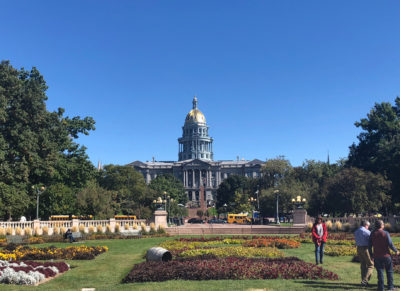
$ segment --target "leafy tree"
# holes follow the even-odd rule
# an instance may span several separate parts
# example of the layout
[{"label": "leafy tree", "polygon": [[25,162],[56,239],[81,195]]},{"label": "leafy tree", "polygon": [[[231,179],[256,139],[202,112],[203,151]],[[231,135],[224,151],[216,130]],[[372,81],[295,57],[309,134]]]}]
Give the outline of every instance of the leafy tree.
[{"label": "leafy tree", "polygon": [[[243,200],[238,197],[238,193],[242,194],[248,191],[249,183],[248,185],[249,179],[245,177],[237,175],[231,175],[220,184],[217,190],[217,197],[216,206],[219,213],[230,212],[234,212],[237,210],[236,207],[239,199],[239,202]],[[228,205],[225,209],[224,204]]]},{"label": "leafy tree", "polygon": [[47,87],[43,77],[35,67],[30,71],[14,69],[8,61],[1,61],[0,67],[0,182],[7,186],[9,193],[14,193],[12,198],[21,201],[21,203],[11,204],[0,211],[9,213],[26,213],[29,207],[32,215],[35,210],[35,204],[36,193],[31,190],[31,186],[42,184],[49,186],[58,183],[63,183],[73,187],[82,187],[93,173],[94,169],[85,153],[85,149],[73,141],[78,138],[79,134],[88,134],[90,130],[94,130],[94,120],[90,117],[83,118],[77,117],[63,117],[64,109],[60,108],[54,112],[47,111],[45,103],[47,99],[46,93]]},{"label": "leafy tree", "polygon": [[234,200],[234,201],[232,204],[232,212],[235,213],[243,213],[250,212],[251,210],[251,206],[249,200],[248,202],[249,196],[247,193],[238,191],[235,191]]},{"label": "leafy tree", "polygon": [[262,169],[262,188],[266,189],[273,187],[278,187],[281,181],[285,179],[285,177],[289,176],[292,171],[292,167],[289,161],[282,156],[277,157],[279,158],[267,160]]},{"label": "leafy tree", "polygon": [[87,183],[89,184],[77,193],[77,203],[79,214],[84,215],[93,215],[97,219],[107,219],[114,216],[114,210],[110,207],[112,199],[114,193],[99,186],[95,180],[93,180]]},{"label": "leafy tree", "polygon": [[387,208],[390,203],[390,196],[386,194],[390,191],[391,182],[386,180],[382,175],[364,171],[356,168],[348,168],[341,171],[333,177],[328,180],[326,184],[326,201],[325,212],[328,213],[341,215],[353,213],[357,214],[374,212],[377,211],[383,211],[387,214]]},{"label": "leafy tree", "polygon": [[150,182],[149,188],[153,189],[159,196],[165,191],[168,195],[179,203],[185,205],[187,201],[187,195],[185,194],[185,190],[183,185],[182,182],[177,179],[171,174],[165,174],[163,175],[159,175],[154,179]]},{"label": "leafy tree", "polygon": [[211,207],[207,209],[205,215],[205,216],[210,217],[214,217],[218,215],[218,214],[217,210],[213,207]]},{"label": "leafy tree", "polygon": [[138,172],[130,166],[106,165],[99,178],[100,184],[103,188],[114,192],[112,199],[112,208],[116,214],[124,214],[126,215],[135,214],[139,217],[144,218],[144,214],[148,215],[152,202],[155,197],[155,193],[149,189],[146,185],[142,174]]},{"label": "leafy tree", "polygon": [[[77,213],[76,203],[77,203],[76,195],[74,190],[64,184],[58,183],[45,188],[47,189],[41,194],[40,198],[40,202],[39,213],[41,218],[47,218],[52,215],[76,215]],[[43,207],[44,204],[47,207]],[[92,214],[91,212],[87,214]]]},{"label": "leafy tree", "polygon": [[308,202],[307,201],[306,207],[309,213],[313,215],[321,214],[326,207],[326,192],[324,191],[324,187],[328,179],[332,177],[342,169],[342,164],[330,164],[326,162],[317,161],[311,160],[306,160],[301,167],[296,167],[294,168],[291,176],[300,184],[298,189],[296,193],[306,198]]},{"label": "leafy tree", "polygon": [[366,117],[355,123],[355,127],[359,127],[363,130],[358,137],[359,143],[351,146],[347,165],[360,168],[375,173],[379,173],[391,180],[392,184],[392,197],[394,202],[400,202],[400,111],[400,98],[396,97],[394,106],[388,102],[376,103]]},{"label": "leafy tree", "polygon": [[[188,216],[188,210],[187,208],[180,205],[179,206],[177,202],[173,202],[175,203],[171,203],[170,208],[170,217],[177,217]],[[151,212],[149,217],[153,214]]]},{"label": "leafy tree", "polygon": [[29,197],[25,188],[23,184],[22,186],[16,185],[9,185],[0,181],[0,215],[6,220],[10,220],[13,218],[17,218],[25,214],[25,211],[28,207],[30,202]]}]

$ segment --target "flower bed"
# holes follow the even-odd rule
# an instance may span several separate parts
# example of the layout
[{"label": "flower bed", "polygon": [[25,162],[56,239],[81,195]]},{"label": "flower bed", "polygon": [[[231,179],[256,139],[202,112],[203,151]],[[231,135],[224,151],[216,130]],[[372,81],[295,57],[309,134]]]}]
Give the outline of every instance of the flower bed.
[{"label": "flower bed", "polygon": [[[357,249],[355,245],[350,245],[352,246],[346,245],[336,245],[330,246],[332,245],[327,245],[325,249],[325,254],[331,256],[355,256],[355,258],[353,258],[353,261],[358,261],[357,254]],[[396,248],[400,249],[400,243],[395,243]],[[398,264],[400,264],[400,260],[399,258]],[[393,256],[393,258],[397,257],[398,256]]]},{"label": "flower bed", "polygon": [[[87,233],[83,234],[85,240],[94,240],[117,239],[137,239],[151,237],[169,237],[169,233],[156,233],[152,235],[148,234],[140,236],[125,236],[118,233],[110,233],[104,232],[106,233],[90,233],[92,234]],[[66,242],[69,240],[64,239],[63,235],[57,234],[49,235],[30,236],[32,237],[27,236],[23,236],[23,244],[36,244],[49,243],[62,242]],[[7,242],[5,238],[0,238],[0,247],[6,246]]]},{"label": "flower bed", "polygon": [[40,263],[27,261],[21,262],[12,262],[4,261],[0,260],[0,283],[10,284],[27,285],[33,285],[39,283],[43,281],[47,278],[51,278],[59,274],[69,270],[69,265],[63,262],[54,262]]},{"label": "flower bed", "polygon": [[18,246],[14,249],[5,249],[1,250],[0,254],[0,258],[10,260],[44,260],[57,259],[80,260],[89,260],[93,259],[98,255],[107,251],[108,251],[108,248],[104,246],[88,247],[90,246],[82,246],[62,248],[51,247],[39,248],[33,248],[26,246]]},{"label": "flower bed", "polygon": [[202,248],[210,246],[232,245],[233,244],[241,245],[245,247],[275,247],[280,249],[297,248],[300,246],[300,242],[294,240],[287,236],[283,237],[265,236],[254,236],[250,237],[246,236],[239,236],[230,238],[223,237],[201,238],[184,238],[173,240],[163,242],[160,246],[169,250],[190,249]]},{"label": "flower bed", "polygon": [[255,239],[247,241],[245,241],[242,245],[246,247],[275,247],[280,249],[297,248],[300,246],[300,242],[288,239],[283,238],[279,238],[269,239],[261,238],[259,239]]},{"label": "flower bed", "polygon": [[[332,233],[328,232],[328,237],[327,239],[329,244],[334,245],[345,245],[350,246],[355,245],[354,236],[353,234],[345,233]],[[313,243],[311,236],[311,234],[304,234],[304,233],[292,238],[292,240],[295,240],[302,243]]]},{"label": "flower bed", "polygon": [[357,250],[355,246],[347,246],[343,245],[339,246],[329,246],[329,245],[325,247],[325,254],[329,256],[353,256],[357,254]]},{"label": "flower bed", "polygon": [[181,257],[192,257],[206,255],[214,255],[217,257],[229,257],[233,256],[238,257],[254,258],[258,257],[269,258],[274,258],[283,257],[284,253],[276,248],[264,247],[265,248],[252,247],[247,247],[239,246],[235,247],[225,247],[203,248],[185,250],[181,251],[177,250],[171,254]]},{"label": "flower bed", "polygon": [[201,280],[256,279],[319,279],[338,280],[337,275],[313,264],[305,262],[293,257],[288,258],[268,259],[242,258],[235,257],[203,259],[184,259],[167,262],[146,262],[135,265],[131,271],[124,280],[125,283],[134,282],[148,282],[172,280]]}]

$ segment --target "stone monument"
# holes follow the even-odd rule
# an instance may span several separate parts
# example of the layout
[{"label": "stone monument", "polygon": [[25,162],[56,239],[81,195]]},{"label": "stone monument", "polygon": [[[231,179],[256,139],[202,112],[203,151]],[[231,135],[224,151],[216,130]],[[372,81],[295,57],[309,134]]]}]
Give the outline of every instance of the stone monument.
[{"label": "stone monument", "polygon": [[167,211],[163,210],[156,210],[154,213],[154,221],[156,229],[160,228],[158,227],[160,226],[165,229],[166,228],[168,227],[167,220],[167,215],[168,215]]}]

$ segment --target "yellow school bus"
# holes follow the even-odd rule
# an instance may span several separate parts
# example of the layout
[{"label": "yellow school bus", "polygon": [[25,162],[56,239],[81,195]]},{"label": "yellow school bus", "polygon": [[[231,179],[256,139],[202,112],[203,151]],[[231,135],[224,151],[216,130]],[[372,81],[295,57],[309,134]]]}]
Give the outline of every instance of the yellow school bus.
[{"label": "yellow school bus", "polygon": [[51,217],[50,215],[50,220],[53,221],[65,221],[70,219],[70,216],[68,215],[52,215]]},{"label": "yellow school bus", "polygon": [[227,222],[229,223],[233,223],[244,224],[251,223],[251,219],[247,217],[247,214],[228,214]]},{"label": "yellow school bus", "polygon": [[82,215],[78,216],[74,215],[52,215],[51,217],[50,215],[50,220],[53,221],[64,221],[72,219],[89,220],[93,220],[93,215]]},{"label": "yellow school bus", "polygon": [[134,215],[117,215],[113,217],[117,220],[135,220],[138,218]]}]

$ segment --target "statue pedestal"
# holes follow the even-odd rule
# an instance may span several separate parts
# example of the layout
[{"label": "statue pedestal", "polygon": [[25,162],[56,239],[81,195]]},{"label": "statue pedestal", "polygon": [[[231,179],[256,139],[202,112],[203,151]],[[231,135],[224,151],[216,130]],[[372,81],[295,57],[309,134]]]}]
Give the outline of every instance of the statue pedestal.
[{"label": "statue pedestal", "polygon": [[306,225],[307,221],[307,211],[304,209],[295,209],[293,213],[293,224],[296,225]]},{"label": "statue pedestal", "polygon": [[164,228],[166,228],[168,226],[167,223],[167,211],[163,210],[156,210],[154,213],[155,218],[154,220],[156,229],[160,228],[158,227],[160,226]]}]

